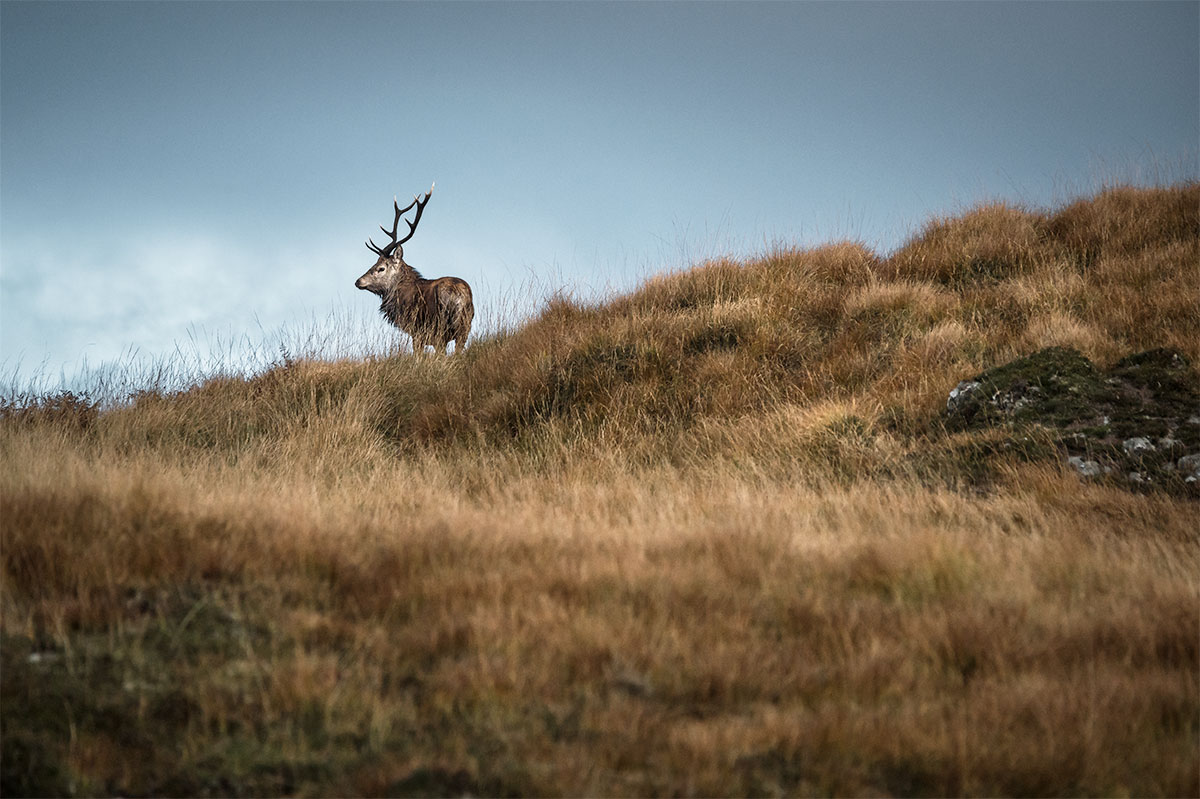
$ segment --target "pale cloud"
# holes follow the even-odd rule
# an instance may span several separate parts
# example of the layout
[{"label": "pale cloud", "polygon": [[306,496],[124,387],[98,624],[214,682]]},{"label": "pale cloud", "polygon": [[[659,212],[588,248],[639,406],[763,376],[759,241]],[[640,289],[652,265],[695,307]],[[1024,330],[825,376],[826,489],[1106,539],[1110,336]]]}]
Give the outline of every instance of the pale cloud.
[{"label": "pale cloud", "polygon": [[[284,356],[351,357],[407,346],[407,338],[379,318],[377,298],[354,288],[353,283],[372,258],[358,242],[309,240],[281,246],[173,231],[144,231],[122,238],[89,243],[64,258],[37,236],[5,235],[0,276],[0,380],[20,385],[33,381],[45,389],[84,386],[98,369],[144,371],[146,363],[169,364],[174,373],[196,376],[221,371],[253,372]],[[477,313],[476,335],[486,334],[535,312],[562,284],[556,252],[568,250],[566,240],[548,233],[538,247],[524,250],[517,241],[499,236],[496,247],[481,247],[472,239],[456,237],[414,247],[428,276],[455,274],[475,286]],[[520,260],[507,261],[504,252],[515,253]]]},{"label": "pale cloud", "polygon": [[70,383],[73,376],[103,364],[180,359],[213,369],[255,369],[284,349],[296,354],[323,347],[340,353],[380,346],[379,336],[371,332],[375,305],[363,302],[362,308],[348,302],[357,264],[338,263],[337,247],[309,248],[303,253],[277,250],[269,254],[219,238],[158,233],[77,248],[68,258],[50,252],[41,241],[6,236],[0,273],[0,375],[17,382],[37,376],[51,383]]}]

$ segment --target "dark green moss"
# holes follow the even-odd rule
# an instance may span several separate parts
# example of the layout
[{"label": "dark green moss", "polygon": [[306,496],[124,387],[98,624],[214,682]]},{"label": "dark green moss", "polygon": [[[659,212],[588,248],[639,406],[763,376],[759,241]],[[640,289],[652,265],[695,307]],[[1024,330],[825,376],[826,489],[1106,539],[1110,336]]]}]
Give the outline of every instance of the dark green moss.
[{"label": "dark green moss", "polygon": [[[1098,462],[1103,472],[1138,489],[1161,488],[1186,493],[1196,493],[1196,483],[1186,484],[1182,475],[1175,473],[1174,464],[1180,456],[1200,450],[1200,393],[1200,380],[1183,354],[1164,348],[1128,355],[1106,370],[1100,369],[1075,350],[1052,347],[1002,365],[975,376],[949,404],[945,419],[949,431],[967,431],[1002,427],[1015,431],[1039,428],[1052,434],[1062,452]],[[1133,439],[1145,439],[1149,446],[1132,446]]]},{"label": "dark green moss", "polygon": [[951,430],[979,429],[1006,423],[1036,422],[1045,426],[1064,428],[1085,423],[1103,417],[1105,408],[1116,399],[1115,391],[1091,362],[1075,350],[1051,347],[987,371],[970,379],[979,385],[960,401],[948,417],[947,425]]}]

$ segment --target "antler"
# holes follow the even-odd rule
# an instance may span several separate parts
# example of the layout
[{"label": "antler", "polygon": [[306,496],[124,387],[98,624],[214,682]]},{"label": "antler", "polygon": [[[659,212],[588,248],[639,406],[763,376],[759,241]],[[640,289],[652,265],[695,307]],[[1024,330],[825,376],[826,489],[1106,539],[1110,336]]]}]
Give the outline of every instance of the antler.
[{"label": "antler", "polygon": [[[372,239],[368,239],[366,246],[371,250],[382,257],[387,257],[399,246],[411,239],[414,234],[424,209],[431,197],[435,183],[423,197],[414,196],[414,201],[403,209],[398,206],[398,201],[394,198],[395,215],[391,231],[380,226],[381,230],[390,236],[391,243],[382,248],[374,244]],[[405,220],[409,227],[409,233],[402,239],[397,240],[398,224],[405,213],[415,206],[418,208],[412,223]]]}]

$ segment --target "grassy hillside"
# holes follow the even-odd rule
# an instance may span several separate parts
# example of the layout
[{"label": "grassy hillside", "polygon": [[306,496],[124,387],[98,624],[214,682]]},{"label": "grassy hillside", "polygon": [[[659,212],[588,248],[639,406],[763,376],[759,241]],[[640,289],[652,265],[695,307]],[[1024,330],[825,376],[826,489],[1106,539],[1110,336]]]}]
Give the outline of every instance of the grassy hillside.
[{"label": "grassy hillside", "polygon": [[217,379],[181,394],[143,393],[108,411],[63,395],[0,417],[2,794],[393,795],[1082,794],[1195,795],[1200,792],[1200,542],[1195,495],[1078,477],[1044,429],[947,428],[946,397],[960,380],[1049,346],[1072,348],[1105,368],[1138,351],[1165,346],[1200,365],[1200,185],[1162,189],[1117,188],[1047,213],[993,204],[929,224],[886,259],[853,242],[693,266],[594,306],[557,298],[536,319],[450,359],[399,357],[356,362],[289,361],[253,379]]}]

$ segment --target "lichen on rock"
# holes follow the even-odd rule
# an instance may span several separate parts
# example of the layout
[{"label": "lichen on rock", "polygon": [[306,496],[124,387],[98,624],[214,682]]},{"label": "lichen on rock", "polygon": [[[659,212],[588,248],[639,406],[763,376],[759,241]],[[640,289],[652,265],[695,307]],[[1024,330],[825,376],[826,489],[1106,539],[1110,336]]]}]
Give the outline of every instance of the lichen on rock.
[{"label": "lichen on rock", "polygon": [[950,395],[944,420],[950,431],[1038,427],[1051,432],[1077,473],[1086,478],[1112,474],[1122,476],[1122,483],[1141,489],[1160,487],[1192,494],[1199,488],[1189,456],[1200,453],[1200,426],[1190,422],[1200,413],[1200,379],[1184,355],[1172,349],[1155,349],[1126,356],[1107,369],[1101,369],[1073,348],[1050,347],[986,371],[957,385]]}]

